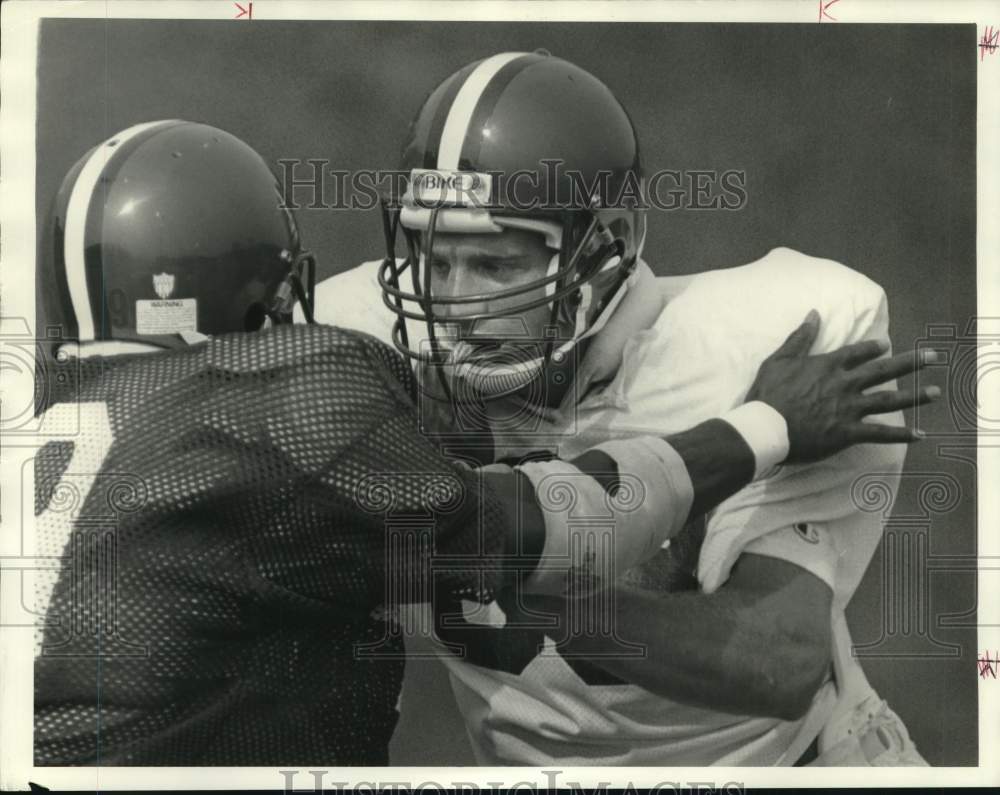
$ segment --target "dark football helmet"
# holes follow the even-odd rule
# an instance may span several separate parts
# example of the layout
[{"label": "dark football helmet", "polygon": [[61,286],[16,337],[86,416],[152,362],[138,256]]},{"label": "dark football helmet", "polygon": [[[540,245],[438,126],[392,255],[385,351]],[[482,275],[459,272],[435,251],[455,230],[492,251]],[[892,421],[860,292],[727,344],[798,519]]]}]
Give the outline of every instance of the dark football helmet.
[{"label": "dark football helmet", "polygon": [[66,175],[55,199],[42,258],[51,282],[48,289],[59,305],[50,313],[63,324],[65,338],[78,341],[131,340],[169,347],[180,343],[180,335],[190,332],[206,335],[257,329],[269,318],[274,322],[288,322],[297,299],[310,320],[315,267],[313,257],[302,249],[295,218],[284,206],[276,178],[259,154],[235,136],[205,124],[165,119],[136,125],[116,134],[86,153]]},{"label": "dark football helmet", "polygon": [[[572,64],[543,52],[502,53],[468,65],[451,75],[430,94],[412,123],[401,163],[409,177],[405,192],[383,201],[383,218],[388,253],[378,273],[385,303],[397,316],[393,334],[397,348],[413,359],[437,363],[452,381],[465,379],[480,397],[499,397],[522,389],[581,340],[599,330],[620,301],[641,251],[645,229],[638,141],[631,119],[609,89],[594,76]],[[490,294],[446,297],[433,295],[430,273],[424,260],[436,232],[498,233],[507,228],[529,229],[543,234],[553,255],[545,278]],[[514,315],[545,305],[551,306],[546,339],[527,354],[511,356],[512,342],[475,346],[445,339],[457,320],[469,323]],[[405,319],[424,324],[428,340],[411,345]],[[400,263],[395,256],[395,238],[400,227],[405,237],[407,255]],[[483,302],[504,299],[503,311],[481,311]],[[461,309],[477,304],[480,311],[466,314]],[[516,295],[526,298],[515,306],[507,302]],[[401,282],[407,271],[410,288]]]}]

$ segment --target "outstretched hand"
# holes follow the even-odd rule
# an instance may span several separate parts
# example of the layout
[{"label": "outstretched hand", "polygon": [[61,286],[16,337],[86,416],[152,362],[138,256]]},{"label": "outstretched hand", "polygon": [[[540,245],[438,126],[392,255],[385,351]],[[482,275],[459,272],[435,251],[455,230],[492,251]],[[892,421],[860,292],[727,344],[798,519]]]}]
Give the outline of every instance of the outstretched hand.
[{"label": "outstretched hand", "polygon": [[917,389],[864,391],[914,372],[938,360],[935,351],[912,351],[885,358],[889,344],[871,339],[848,345],[835,351],[810,356],[809,352],[819,332],[819,315],[813,310],[804,321],[771,356],[764,360],[746,397],[747,401],[762,401],[777,410],[786,419],[790,445],[787,463],[815,462],[856,443],[912,443],[924,435],[916,429],[862,421],[865,417],[911,408],[931,401],[940,395],[940,388],[933,386]]}]

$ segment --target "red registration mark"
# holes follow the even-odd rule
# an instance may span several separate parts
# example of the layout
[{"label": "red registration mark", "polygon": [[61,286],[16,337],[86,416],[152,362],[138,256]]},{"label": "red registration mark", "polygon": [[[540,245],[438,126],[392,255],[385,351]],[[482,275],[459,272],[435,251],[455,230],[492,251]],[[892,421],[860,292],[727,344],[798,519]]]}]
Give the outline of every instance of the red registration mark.
[{"label": "red registration mark", "polygon": [[819,22],[823,22],[824,20],[837,21],[833,16],[829,14],[829,9],[840,0],[819,0]]},{"label": "red registration mark", "polygon": [[982,38],[978,44],[980,52],[980,60],[982,61],[988,53],[991,55],[995,53],[1000,45],[1000,28],[994,28],[992,25],[985,27]]}]

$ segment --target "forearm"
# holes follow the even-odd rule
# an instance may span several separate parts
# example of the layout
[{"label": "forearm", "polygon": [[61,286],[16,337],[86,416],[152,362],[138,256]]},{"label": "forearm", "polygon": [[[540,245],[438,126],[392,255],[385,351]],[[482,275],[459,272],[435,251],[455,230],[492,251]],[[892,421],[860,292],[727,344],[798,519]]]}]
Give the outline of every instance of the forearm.
[{"label": "forearm", "polygon": [[[586,610],[586,599],[564,599],[557,597],[528,597],[527,606],[560,616],[560,629],[551,632],[564,656],[578,656],[625,681],[672,700],[736,714],[762,715],[787,719],[797,718],[806,710],[826,671],[821,633],[800,632],[792,619],[783,618],[789,600],[807,598],[790,587],[748,599],[745,593],[721,591],[711,595],[695,592],[660,594],[619,586],[601,596],[601,603],[609,606],[607,615],[597,623],[614,632],[570,636],[569,628],[582,622],[572,620],[574,611]],[[623,652],[622,643],[640,647],[643,656]]]}]

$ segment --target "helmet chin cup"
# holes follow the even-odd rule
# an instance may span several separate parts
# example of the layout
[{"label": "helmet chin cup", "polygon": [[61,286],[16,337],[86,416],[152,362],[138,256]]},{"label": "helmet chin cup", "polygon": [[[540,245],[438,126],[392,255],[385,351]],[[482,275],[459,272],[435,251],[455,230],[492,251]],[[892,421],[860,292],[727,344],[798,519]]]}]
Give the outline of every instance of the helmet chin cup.
[{"label": "helmet chin cup", "polygon": [[544,359],[536,344],[533,350],[520,347],[516,342],[505,343],[483,356],[476,356],[472,345],[466,342],[459,342],[454,348],[452,354],[454,362],[444,366],[451,383],[453,395],[459,391],[477,399],[492,400],[499,399],[521,391],[530,385],[540,374],[544,365]]}]

